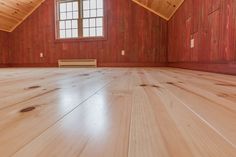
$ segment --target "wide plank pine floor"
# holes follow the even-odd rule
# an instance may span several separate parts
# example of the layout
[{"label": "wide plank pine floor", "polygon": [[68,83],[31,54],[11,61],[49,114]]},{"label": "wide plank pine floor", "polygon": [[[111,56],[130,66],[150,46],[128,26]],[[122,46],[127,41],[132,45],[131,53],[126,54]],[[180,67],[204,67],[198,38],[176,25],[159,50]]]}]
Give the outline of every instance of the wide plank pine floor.
[{"label": "wide plank pine floor", "polygon": [[119,68],[77,69],[13,69],[0,69],[0,157],[124,157],[236,157],[236,76],[232,76],[171,68]]}]

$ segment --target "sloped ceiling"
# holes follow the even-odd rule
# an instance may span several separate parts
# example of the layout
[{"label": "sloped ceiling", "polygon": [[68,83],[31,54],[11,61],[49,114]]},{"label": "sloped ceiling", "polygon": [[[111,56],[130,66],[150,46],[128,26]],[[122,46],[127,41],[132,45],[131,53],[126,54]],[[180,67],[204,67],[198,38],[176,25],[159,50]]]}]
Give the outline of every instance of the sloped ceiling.
[{"label": "sloped ceiling", "polygon": [[9,32],[13,31],[18,25],[34,11],[37,7],[41,5],[41,3],[45,0],[0,0],[0,30],[6,31]]},{"label": "sloped ceiling", "polygon": [[179,7],[180,7],[184,0],[131,0],[134,2],[149,10],[163,18],[167,20],[169,20],[174,14]]},{"label": "sloped ceiling", "polygon": [[[0,30],[10,32],[12,31],[22,22],[37,8],[46,0],[0,0]],[[132,1],[153,12],[158,15],[167,20],[169,20],[184,0],[132,0]]]}]

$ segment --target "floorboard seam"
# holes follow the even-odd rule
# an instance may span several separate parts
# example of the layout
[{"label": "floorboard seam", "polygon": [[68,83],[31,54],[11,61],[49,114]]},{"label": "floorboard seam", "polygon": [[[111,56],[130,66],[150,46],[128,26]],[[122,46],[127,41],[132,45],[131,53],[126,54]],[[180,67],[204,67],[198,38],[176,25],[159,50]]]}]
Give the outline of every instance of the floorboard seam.
[{"label": "floorboard seam", "polygon": [[114,81],[116,79],[114,79],[112,80],[107,83],[102,87],[96,91],[91,95],[83,101],[80,103],[74,108],[66,114],[60,118],[54,123],[48,127],[37,136],[31,140],[31,141],[27,143],[22,147],[20,148],[12,155],[10,156],[13,156],[18,152],[29,144],[36,139],[46,132],[46,131],[55,125],[60,121],[66,117],[71,113],[78,108],[84,103],[92,97],[102,90]]}]

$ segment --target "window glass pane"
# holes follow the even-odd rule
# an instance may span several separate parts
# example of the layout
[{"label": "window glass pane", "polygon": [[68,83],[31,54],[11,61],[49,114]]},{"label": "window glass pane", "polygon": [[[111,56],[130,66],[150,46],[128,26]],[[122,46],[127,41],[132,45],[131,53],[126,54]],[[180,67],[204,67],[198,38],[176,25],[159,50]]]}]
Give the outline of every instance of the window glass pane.
[{"label": "window glass pane", "polygon": [[90,36],[95,36],[96,34],[95,28],[90,28]]},{"label": "window glass pane", "polygon": [[65,29],[65,21],[60,21],[59,25],[59,29]]},{"label": "window glass pane", "polygon": [[65,30],[60,30],[60,38],[65,38],[66,37],[65,34]]},{"label": "window glass pane", "polygon": [[78,11],[78,2],[73,2],[73,11]]},{"label": "window glass pane", "polygon": [[66,38],[71,38],[72,37],[72,33],[71,29],[67,29],[69,30],[66,30]]},{"label": "window glass pane", "polygon": [[70,29],[72,26],[71,21],[66,21],[66,29]]},{"label": "window glass pane", "polygon": [[97,0],[97,8],[103,8],[103,0]]},{"label": "window glass pane", "polygon": [[83,27],[89,27],[89,19],[83,19]]},{"label": "window glass pane", "polygon": [[76,20],[72,20],[72,28],[78,28],[78,21]]},{"label": "window glass pane", "polygon": [[85,18],[89,18],[90,17],[89,14],[89,10],[87,10],[83,12],[83,17]]},{"label": "window glass pane", "polygon": [[78,19],[78,11],[74,12],[73,13],[73,19]]},{"label": "window glass pane", "polygon": [[73,38],[78,37],[78,29],[73,29],[72,32],[72,36]]},{"label": "window glass pane", "polygon": [[60,13],[60,18],[61,20],[65,20],[66,18],[66,13]]},{"label": "window glass pane", "polygon": [[103,36],[103,29],[100,27],[99,26],[96,30],[96,35],[99,36]]},{"label": "window glass pane", "polygon": [[96,26],[98,26],[102,27],[103,25],[103,18],[97,18],[96,21]]},{"label": "window glass pane", "polygon": [[95,27],[96,26],[96,22],[94,17],[93,19],[90,19],[90,27]]},{"label": "window glass pane", "polygon": [[98,8],[97,13],[98,18],[99,16],[103,16],[103,9],[99,9]]},{"label": "window glass pane", "polygon": [[67,12],[67,19],[72,19],[72,12]]},{"label": "window glass pane", "polygon": [[84,0],[83,3],[83,9],[88,10],[90,8],[89,5],[89,0]]},{"label": "window glass pane", "polygon": [[88,28],[84,28],[83,31],[83,37],[89,37],[89,29]]},{"label": "window glass pane", "polygon": [[60,12],[66,12],[66,3],[60,3]]},{"label": "window glass pane", "polygon": [[90,17],[96,17],[96,10],[90,10]]},{"label": "window glass pane", "polygon": [[72,2],[68,2],[67,5],[67,11],[72,11]]},{"label": "window glass pane", "polygon": [[96,9],[96,0],[90,0],[90,9]]}]

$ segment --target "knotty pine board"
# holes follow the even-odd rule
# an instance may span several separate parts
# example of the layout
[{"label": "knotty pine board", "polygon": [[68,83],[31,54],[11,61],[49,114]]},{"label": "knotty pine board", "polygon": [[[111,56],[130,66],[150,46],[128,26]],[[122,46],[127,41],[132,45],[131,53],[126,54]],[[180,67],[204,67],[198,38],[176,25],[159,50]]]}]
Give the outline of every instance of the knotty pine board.
[{"label": "knotty pine board", "polygon": [[0,69],[1,100],[0,113],[0,155],[18,157],[25,156],[35,157],[52,156],[65,157],[63,156],[100,157],[141,157],[145,156],[152,157],[170,157],[175,155],[183,157],[207,157],[211,156],[218,157],[234,157],[236,153],[235,121],[236,117],[236,88],[235,76],[226,75],[171,68],[128,68],[68,69]]}]

